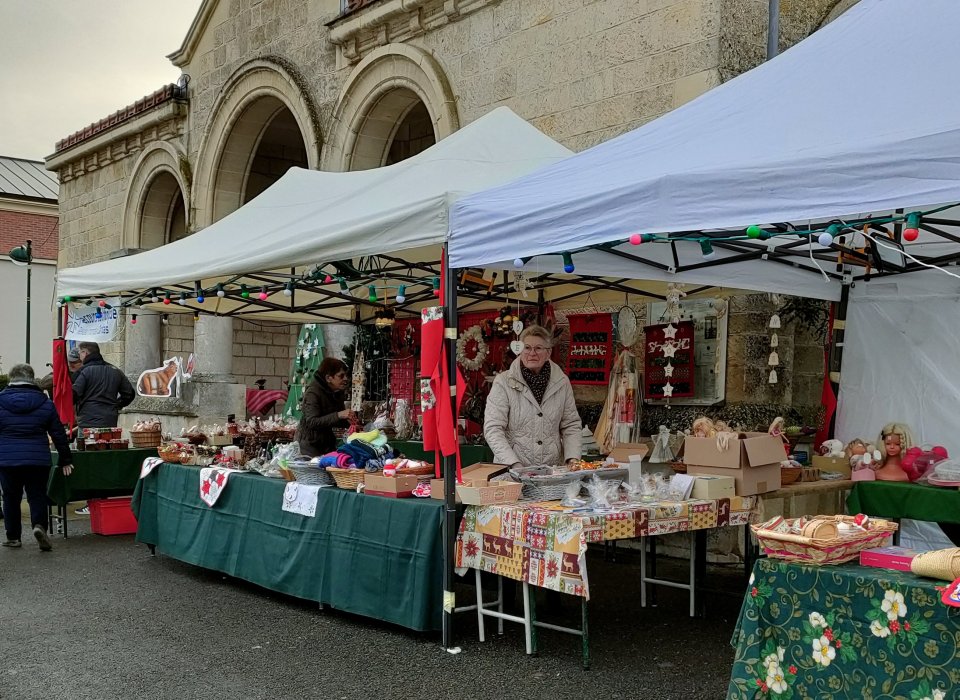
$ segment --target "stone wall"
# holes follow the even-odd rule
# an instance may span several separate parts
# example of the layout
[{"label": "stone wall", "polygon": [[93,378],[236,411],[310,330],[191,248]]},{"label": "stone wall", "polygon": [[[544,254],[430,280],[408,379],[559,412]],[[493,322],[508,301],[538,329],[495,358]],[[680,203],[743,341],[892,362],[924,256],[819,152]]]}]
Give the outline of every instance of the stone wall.
[{"label": "stone wall", "polygon": [[254,381],[263,378],[267,380],[266,389],[287,390],[285,382],[289,379],[290,365],[296,350],[296,344],[299,332],[299,325],[265,322],[234,321],[234,359],[233,370],[237,381],[251,388],[255,387]]}]

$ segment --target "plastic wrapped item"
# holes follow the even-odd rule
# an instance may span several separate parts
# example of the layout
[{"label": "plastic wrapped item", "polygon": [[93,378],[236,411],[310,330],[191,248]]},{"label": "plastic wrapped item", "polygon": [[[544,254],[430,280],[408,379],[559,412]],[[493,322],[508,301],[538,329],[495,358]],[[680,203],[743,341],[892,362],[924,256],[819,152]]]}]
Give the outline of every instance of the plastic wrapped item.
[{"label": "plastic wrapped item", "polygon": [[619,482],[612,480],[603,480],[594,475],[585,484],[590,498],[589,505],[595,511],[607,511],[612,510],[612,506],[618,500]]},{"label": "plastic wrapped item", "polygon": [[396,439],[399,441],[409,441],[413,436],[416,425],[415,418],[410,403],[407,399],[397,399],[395,403],[393,421],[396,433]]},{"label": "plastic wrapped item", "polygon": [[664,425],[660,425],[658,434],[654,439],[653,449],[649,461],[651,463],[665,463],[672,462],[674,458],[674,454],[670,446],[670,441],[671,437],[669,429]]},{"label": "plastic wrapped item", "polygon": [[928,482],[934,485],[940,485],[953,486],[960,485],[960,459],[949,459],[938,462],[931,471],[926,474],[926,478]]},{"label": "plastic wrapped item", "polygon": [[560,504],[567,507],[572,507],[576,508],[583,507],[587,502],[585,499],[581,498],[582,482],[577,481],[567,484],[564,496]]}]

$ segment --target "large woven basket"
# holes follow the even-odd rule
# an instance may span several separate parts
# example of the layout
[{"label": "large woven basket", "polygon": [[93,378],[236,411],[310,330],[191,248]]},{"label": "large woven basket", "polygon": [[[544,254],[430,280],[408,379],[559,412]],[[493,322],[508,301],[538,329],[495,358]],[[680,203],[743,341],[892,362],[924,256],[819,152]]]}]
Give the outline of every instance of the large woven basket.
[{"label": "large woven basket", "polygon": [[130,431],[131,445],[134,448],[157,448],[161,443],[161,430],[154,431]]},{"label": "large woven basket", "polygon": [[911,563],[911,570],[915,575],[940,579],[951,582],[960,577],[960,548],[949,548],[918,554]]},{"label": "large woven basket", "polygon": [[337,486],[342,489],[349,490],[356,490],[358,485],[364,483],[366,471],[361,469],[348,469],[329,467],[326,470],[328,474],[332,476]]},{"label": "large woven basket", "polygon": [[296,481],[300,483],[316,485],[334,485],[334,479],[326,470],[310,465],[289,464],[288,468],[295,476]]},{"label": "large woven basket", "polygon": [[[810,537],[764,529],[763,524],[750,526],[768,557],[817,565],[843,563],[857,558],[862,550],[883,546],[885,542],[899,528],[896,523],[872,517],[867,523],[867,531],[846,537]],[[836,516],[816,516],[810,519],[811,523],[825,522],[854,524],[855,520],[852,516],[834,515]],[[787,520],[787,524],[792,524],[795,520]]]}]

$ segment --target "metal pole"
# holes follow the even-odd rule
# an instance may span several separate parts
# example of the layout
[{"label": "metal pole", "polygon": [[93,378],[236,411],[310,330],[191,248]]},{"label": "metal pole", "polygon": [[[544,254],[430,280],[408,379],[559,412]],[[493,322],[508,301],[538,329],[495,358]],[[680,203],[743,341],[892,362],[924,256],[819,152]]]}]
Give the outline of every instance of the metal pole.
[{"label": "metal pole", "polygon": [[770,60],[778,54],[779,23],[780,5],[779,0],[768,0],[768,23],[767,46],[766,59]]},{"label": "metal pole", "polygon": [[[442,643],[446,649],[452,649],[454,634],[453,616],[455,604],[455,597],[453,592],[456,537],[456,454],[443,457],[444,497],[443,543],[443,591]],[[451,385],[452,412],[451,419],[456,431],[458,426],[457,415],[457,399],[456,392],[457,382],[456,337],[458,324],[456,283],[454,273],[449,267],[447,250],[445,244],[443,257],[444,273],[444,335],[447,346],[447,364],[446,369]]]},{"label": "metal pole", "polygon": [[26,276],[26,330],[25,353],[25,363],[30,365],[31,335],[31,289],[32,267],[32,240],[26,240],[27,265]]}]

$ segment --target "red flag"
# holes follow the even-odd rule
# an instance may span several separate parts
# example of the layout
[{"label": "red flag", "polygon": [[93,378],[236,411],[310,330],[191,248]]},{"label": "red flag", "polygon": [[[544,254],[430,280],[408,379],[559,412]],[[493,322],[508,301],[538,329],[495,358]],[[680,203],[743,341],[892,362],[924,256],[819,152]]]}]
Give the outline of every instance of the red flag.
[{"label": "red flag", "polygon": [[74,410],[73,391],[66,354],[67,353],[66,340],[56,338],[53,342],[53,389],[54,403],[61,421],[64,425],[68,426],[68,430],[72,430],[76,422]]}]

